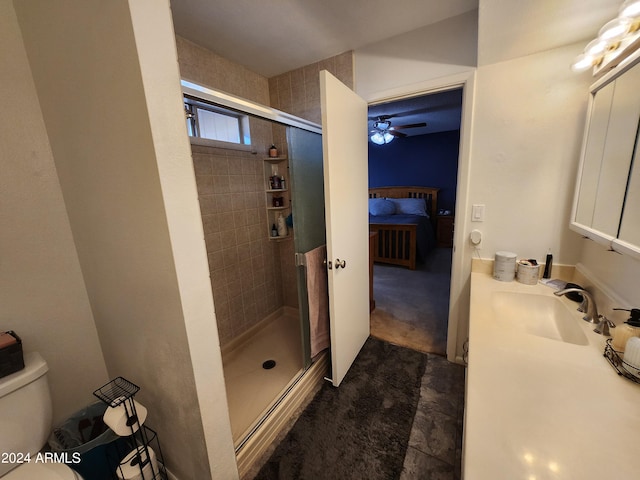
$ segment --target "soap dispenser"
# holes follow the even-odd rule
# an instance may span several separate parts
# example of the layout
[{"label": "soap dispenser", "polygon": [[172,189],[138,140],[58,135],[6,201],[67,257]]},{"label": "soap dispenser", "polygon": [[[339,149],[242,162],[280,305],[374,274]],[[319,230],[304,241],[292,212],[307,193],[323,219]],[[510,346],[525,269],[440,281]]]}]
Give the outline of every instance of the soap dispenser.
[{"label": "soap dispenser", "polygon": [[640,337],[640,309],[636,308],[629,309],[615,308],[612,310],[621,310],[630,312],[630,317],[626,322],[614,330],[614,335],[611,346],[614,350],[620,352],[624,352],[628,340],[632,337]]}]

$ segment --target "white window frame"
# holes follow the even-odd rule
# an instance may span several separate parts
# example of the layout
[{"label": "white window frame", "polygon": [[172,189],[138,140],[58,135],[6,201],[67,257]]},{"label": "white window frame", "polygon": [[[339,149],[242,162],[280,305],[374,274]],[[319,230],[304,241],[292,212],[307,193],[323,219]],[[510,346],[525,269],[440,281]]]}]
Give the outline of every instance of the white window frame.
[{"label": "white window frame", "polygon": [[228,107],[240,112],[253,116],[270,120],[287,125],[322,134],[321,126],[315,123],[273,108],[255,103],[251,101],[222,92],[202,86],[184,79],[181,79],[182,93],[223,107]]},{"label": "white window frame", "polygon": [[[184,94],[183,97],[188,134],[193,141],[192,143],[201,143],[220,142],[228,144],[251,146],[251,139],[248,115],[204,101],[190,95]],[[203,111],[215,113],[232,119],[235,124],[237,122],[239,141],[229,141],[228,137],[224,138],[222,137],[218,138],[204,137],[200,135],[200,127],[199,112]]]}]

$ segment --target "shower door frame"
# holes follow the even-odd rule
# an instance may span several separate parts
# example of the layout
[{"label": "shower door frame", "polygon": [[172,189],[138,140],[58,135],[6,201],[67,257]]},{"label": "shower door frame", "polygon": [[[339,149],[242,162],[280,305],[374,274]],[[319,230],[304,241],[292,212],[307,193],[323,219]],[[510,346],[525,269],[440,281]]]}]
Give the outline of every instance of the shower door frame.
[{"label": "shower door frame", "polygon": [[[270,121],[286,126],[287,130],[291,127],[317,134],[322,135],[322,127],[318,124],[270,107],[263,105],[200,85],[183,78],[181,82],[182,95],[188,95],[225,107],[232,109],[251,116]],[[311,365],[310,351],[309,314],[299,311],[302,350],[303,354],[302,363],[304,373]],[[306,299],[306,289],[304,293],[300,291],[301,287],[306,288],[306,282],[301,281],[300,271],[297,267],[298,289],[298,299]],[[304,301],[300,303],[300,307],[304,307],[308,304]]]},{"label": "shower door frame", "polygon": [[315,133],[322,134],[322,127],[318,124],[270,107],[266,106],[238,97],[208,88],[191,82],[182,78],[181,83],[183,94],[194,96],[253,116],[272,121],[288,126],[295,127]]}]

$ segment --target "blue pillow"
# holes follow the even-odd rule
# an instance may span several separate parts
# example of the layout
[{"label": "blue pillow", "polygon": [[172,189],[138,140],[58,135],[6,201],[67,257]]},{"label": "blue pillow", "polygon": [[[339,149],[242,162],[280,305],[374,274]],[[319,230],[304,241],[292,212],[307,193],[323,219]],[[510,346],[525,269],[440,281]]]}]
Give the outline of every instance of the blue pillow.
[{"label": "blue pillow", "polygon": [[426,203],[424,199],[418,198],[391,198],[390,201],[394,203],[395,207],[396,214],[403,214],[423,216],[429,217],[429,216],[426,210]]},{"label": "blue pillow", "polygon": [[396,213],[396,208],[395,204],[388,199],[384,198],[369,198],[369,213],[375,216],[388,215],[392,215]]}]

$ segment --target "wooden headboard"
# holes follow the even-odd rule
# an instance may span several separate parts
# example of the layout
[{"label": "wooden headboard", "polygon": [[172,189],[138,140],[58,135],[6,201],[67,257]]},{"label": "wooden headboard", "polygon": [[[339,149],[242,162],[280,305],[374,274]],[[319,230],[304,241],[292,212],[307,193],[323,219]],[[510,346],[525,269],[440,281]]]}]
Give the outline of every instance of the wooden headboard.
[{"label": "wooden headboard", "polygon": [[439,188],[414,186],[394,186],[390,187],[381,187],[369,188],[369,198],[425,198],[430,217],[432,222],[435,222],[437,211],[437,197]]}]

